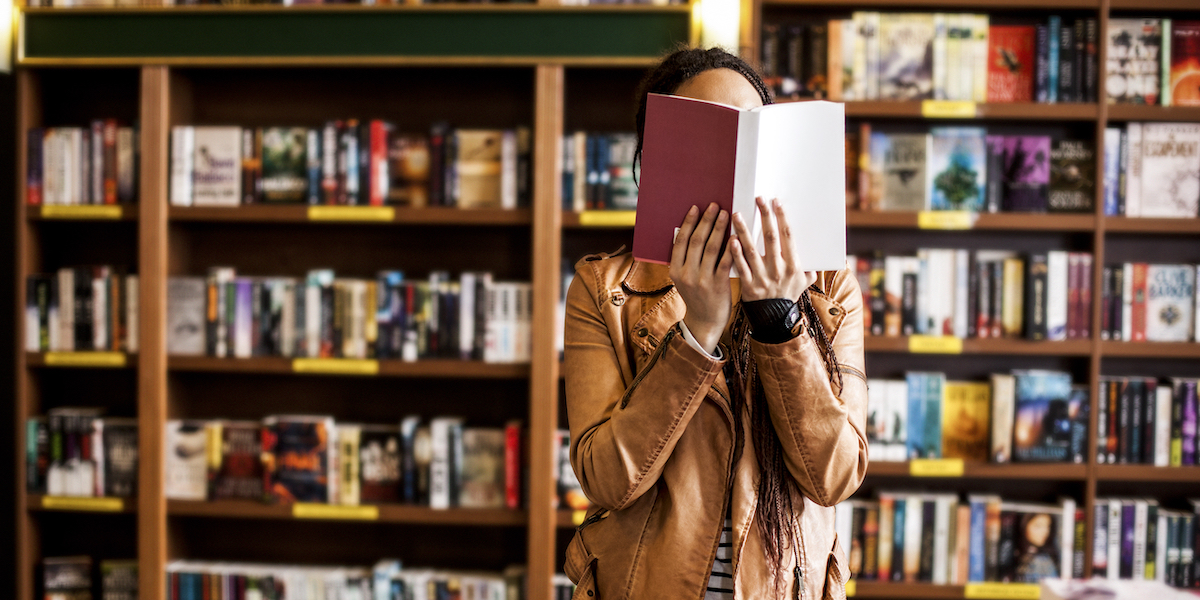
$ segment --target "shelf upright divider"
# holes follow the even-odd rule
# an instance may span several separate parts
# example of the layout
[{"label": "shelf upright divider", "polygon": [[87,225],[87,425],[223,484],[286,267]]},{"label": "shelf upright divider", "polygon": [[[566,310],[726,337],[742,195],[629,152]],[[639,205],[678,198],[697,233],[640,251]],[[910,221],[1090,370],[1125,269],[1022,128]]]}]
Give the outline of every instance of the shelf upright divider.
[{"label": "shelf upright divider", "polygon": [[557,520],[553,471],[558,412],[559,360],[556,339],[557,308],[560,296],[561,227],[562,215],[558,175],[561,159],[558,142],[562,136],[565,74],[563,65],[542,64],[536,67],[535,88],[535,116],[533,148],[534,181],[532,247],[533,323],[546,325],[533,328],[528,439],[529,455],[528,540],[527,591],[529,600],[551,600],[553,589],[551,583],[556,565]]},{"label": "shelf upright divider", "polygon": [[137,384],[139,441],[138,523],[139,596],[146,599],[158,598],[165,589],[165,568],[167,560],[167,508],[164,490],[164,427],[167,416],[166,293],[168,242],[167,216],[168,138],[170,122],[169,68],[162,65],[148,65],[141,68],[140,113],[141,165],[139,187],[139,343]]}]

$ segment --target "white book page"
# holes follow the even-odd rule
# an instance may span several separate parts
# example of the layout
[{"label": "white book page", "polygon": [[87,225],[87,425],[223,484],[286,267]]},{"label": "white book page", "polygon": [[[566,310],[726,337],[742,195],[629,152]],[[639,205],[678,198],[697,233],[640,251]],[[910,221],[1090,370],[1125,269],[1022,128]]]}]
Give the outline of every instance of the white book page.
[{"label": "white book page", "polygon": [[[834,271],[845,269],[846,251],[845,198],[844,106],[839,103],[815,101],[767,106],[753,111],[759,115],[757,161],[754,194],[768,200],[778,198],[783,204],[803,270]],[[763,246],[757,214],[742,213],[757,237],[756,246],[761,254]]]}]

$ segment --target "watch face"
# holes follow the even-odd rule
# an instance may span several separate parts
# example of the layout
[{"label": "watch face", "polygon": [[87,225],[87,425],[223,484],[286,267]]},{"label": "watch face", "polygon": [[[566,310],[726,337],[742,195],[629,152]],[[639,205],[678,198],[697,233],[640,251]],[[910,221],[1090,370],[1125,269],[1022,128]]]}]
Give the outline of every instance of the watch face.
[{"label": "watch face", "polygon": [[793,304],[792,308],[790,309],[785,318],[785,325],[788,330],[790,330],[800,321],[800,313],[798,304]]}]

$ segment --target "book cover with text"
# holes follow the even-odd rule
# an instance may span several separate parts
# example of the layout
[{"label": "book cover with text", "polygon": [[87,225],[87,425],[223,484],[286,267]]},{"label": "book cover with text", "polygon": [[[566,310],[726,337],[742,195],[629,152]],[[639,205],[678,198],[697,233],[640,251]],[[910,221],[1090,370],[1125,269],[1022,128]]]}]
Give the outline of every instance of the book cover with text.
[{"label": "book cover with text", "polygon": [[1032,102],[1034,90],[1034,74],[1036,51],[1036,28],[1032,26],[1006,26],[994,25],[989,28],[988,73],[987,102]]}]

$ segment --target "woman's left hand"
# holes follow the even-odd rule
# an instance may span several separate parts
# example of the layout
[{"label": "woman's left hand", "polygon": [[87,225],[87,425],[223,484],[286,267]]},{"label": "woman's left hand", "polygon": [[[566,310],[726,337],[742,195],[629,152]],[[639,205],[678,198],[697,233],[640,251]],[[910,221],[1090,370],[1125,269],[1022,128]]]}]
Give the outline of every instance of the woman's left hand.
[{"label": "woman's left hand", "polygon": [[781,203],[776,199],[769,204],[760,197],[756,201],[762,225],[765,254],[760,256],[755,247],[754,238],[741,214],[734,214],[734,233],[736,237],[731,241],[734,263],[741,281],[741,300],[746,301],[781,298],[797,300],[805,289],[816,281],[817,275],[816,271],[804,271],[795,250],[794,241]]}]

